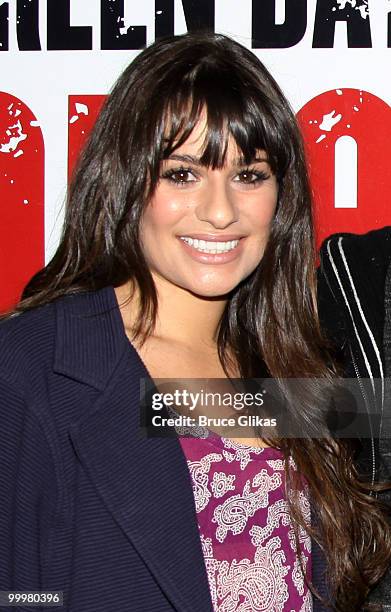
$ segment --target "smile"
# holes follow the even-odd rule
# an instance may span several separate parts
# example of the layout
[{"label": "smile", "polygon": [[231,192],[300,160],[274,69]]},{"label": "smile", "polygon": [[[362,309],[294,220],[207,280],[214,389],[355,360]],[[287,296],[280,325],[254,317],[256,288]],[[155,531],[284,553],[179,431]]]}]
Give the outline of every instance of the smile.
[{"label": "smile", "polygon": [[190,246],[200,252],[209,254],[213,254],[226,253],[234,249],[238,244],[240,240],[220,241],[219,242],[213,241],[208,241],[199,239],[195,239],[181,235],[180,239]]}]

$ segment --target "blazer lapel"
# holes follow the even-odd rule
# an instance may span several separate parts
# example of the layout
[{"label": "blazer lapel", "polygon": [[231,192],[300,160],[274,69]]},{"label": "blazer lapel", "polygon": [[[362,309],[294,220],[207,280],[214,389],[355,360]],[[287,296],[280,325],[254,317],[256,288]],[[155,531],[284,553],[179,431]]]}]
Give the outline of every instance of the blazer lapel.
[{"label": "blazer lapel", "polygon": [[70,427],[69,432],[76,452],[107,508],[141,556],[175,609],[190,612],[194,610],[211,611],[212,606],[200,540],[191,482],[185,458],[177,437],[163,438],[147,438],[140,428],[140,379],[150,378],[140,359],[126,337],[113,289],[109,287],[100,291],[68,298],[57,303],[57,342],[55,364],[56,371],[90,385],[102,392],[88,413]]}]

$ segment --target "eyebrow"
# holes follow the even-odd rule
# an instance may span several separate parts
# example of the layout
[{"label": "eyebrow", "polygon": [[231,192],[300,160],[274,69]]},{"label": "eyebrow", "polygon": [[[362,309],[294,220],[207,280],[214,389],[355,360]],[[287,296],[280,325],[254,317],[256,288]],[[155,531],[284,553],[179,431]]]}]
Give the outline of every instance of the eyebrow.
[{"label": "eyebrow", "polygon": [[[186,163],[190,163],[196,166],[200,166],[205,165],[201,163],[200,158],[190,155],[184,155],[172,154],[168,157],[164,159],[178,161]],[[233,160],[235,165],[239,167],[247,165],[243,157],[239,157]],[[267,157],[256,157],[251,160],[250,163],[268,162],[269,161]]]}]

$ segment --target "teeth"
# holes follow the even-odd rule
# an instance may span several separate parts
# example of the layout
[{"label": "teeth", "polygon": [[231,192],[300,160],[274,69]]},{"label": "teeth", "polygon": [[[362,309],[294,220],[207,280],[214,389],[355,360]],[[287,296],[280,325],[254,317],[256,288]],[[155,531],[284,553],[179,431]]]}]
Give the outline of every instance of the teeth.
[{"label": "teeth", "polygon": [[179,238],[187,243],[198,251],[210,254],[216,254],[228,252],[237,246],[240,240],[236,240],[221,242],[217,242],[193,239],[189,237],[183,236]]}]

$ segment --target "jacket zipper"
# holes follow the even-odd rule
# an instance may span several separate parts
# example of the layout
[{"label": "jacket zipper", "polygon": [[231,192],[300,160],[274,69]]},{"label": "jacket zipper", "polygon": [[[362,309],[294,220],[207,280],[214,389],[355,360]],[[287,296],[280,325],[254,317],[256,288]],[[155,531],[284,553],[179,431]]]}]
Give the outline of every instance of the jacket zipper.
[{"label": "jacket zipper", "polygon": [[[371,440],[372,464],[372,479],[371,483],[373,486],[375,482],[376,466],[376,462],[375,447],[373,433],[372,422],[370,416],[369,405],[367,397],[364,386],[362,382],[361,378],[357,364],[351,345],[349,343],[349,347],[352,360],[361,391],[367,411],[369,424],[370,424]],[[371,490],[370,495],[374,494]],[[375,493],[375,497],[377,497],[377,493]]]}]

